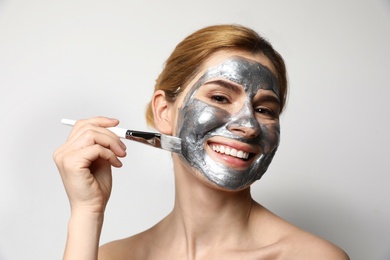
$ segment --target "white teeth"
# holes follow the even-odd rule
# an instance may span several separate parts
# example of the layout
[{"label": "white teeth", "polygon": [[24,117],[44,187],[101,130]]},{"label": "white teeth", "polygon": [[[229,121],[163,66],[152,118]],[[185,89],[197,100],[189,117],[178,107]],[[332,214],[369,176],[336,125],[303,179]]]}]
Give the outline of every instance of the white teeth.
[{"label": "white teeth", "polygon": [[233,148],[227,147],[220,145],[221,146],[213,145],[210,147],[216,152],[228,155],[235,157],[241,158],[244,159],[248,159],[249,155],[249,153],[243,151],[239,151]]}]

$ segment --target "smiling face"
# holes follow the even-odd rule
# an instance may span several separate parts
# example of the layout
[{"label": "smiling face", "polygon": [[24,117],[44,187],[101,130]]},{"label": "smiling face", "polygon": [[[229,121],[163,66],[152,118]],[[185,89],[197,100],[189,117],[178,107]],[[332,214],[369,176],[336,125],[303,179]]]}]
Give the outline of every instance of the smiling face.
[{"label": "smiling face", "polygon": [[210,59],[205,65],[206,70],[193,83],[189,85],[178,114],[176,130],[176,135],[182,139],[182,159],[197,170],[209,180],[220,187],[230,190],[239,190],[247,187],[262,176],[267,169],[278,147],[280,130],[279,123],[279,96],[276,80],[270,70],[252,57],[248,55],[225,55],[214,59]]}]

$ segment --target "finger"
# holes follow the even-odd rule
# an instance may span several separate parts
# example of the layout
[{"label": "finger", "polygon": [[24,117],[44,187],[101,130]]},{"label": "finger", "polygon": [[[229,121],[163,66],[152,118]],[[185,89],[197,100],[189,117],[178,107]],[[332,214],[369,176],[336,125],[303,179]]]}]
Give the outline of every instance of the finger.
[{"label": "finger", "polygon": [[85,138],[85,137],[89,138],[93,138],[94,135],[102,135],[110,137],[111,139],[116,141],[124,151],[127,149],[126,146],[116,134],[109,130],[105,128],[100,127],[90,124],[86,125],[85,124],[82,128],[77,130],[72,136],[67,139],[66,145],[69,144],[76,142],[76,140]]},{"label": "finger", "polygon": [[119,122],[119,120],[114,118],[110,118],[101,116],[97,116],[99,117],[95,117],[86,119],[80,119],[76,121],[76,124],[82,124],[89,123],[103,127],[111,127],[116,126]]},{"label": "finger", "polygon": [[[117,135],[111,131],[105,128],[98,125],[93,124],[93,121],[92,124],[89,120],[87,121],[77,121],[71,132],[68,137],[67,142],[71,142],[78,138],[86,131],[90,129],[92,129],[96,131],[96,132],[100,132],[110,136],[117,139]],[[120,145],[124,148],[122,149],[126,149],[126,146],[122,143],[124,142],[120,142]],[[115,125],[117,124],[112,124]]]},{"label": "finger", "polygon": [[121,167],[122,165],[121,161],[118,158],[111,150],[96,144],[96,145],[85,147],[79,150],[75,151],[70,151],[62,153],[58,153],[56,157],[57,162],[59,167],[63,169],[63,172],[68,173],[75,171],[81,173],[89,174],[90,172],[89,168],[93,162],[100,158],[106,161],[111,165],[115,167]]},{"label": "finger", "polygon": [[126,150],[125,146],[121,140],[117,136],[113,134],[109,134],[103,129],[99,127],[94,129],[88,129],[81,133],[79,137],[73,141],[68,142],[67,146],[69,150],[78,150],[84,148],[88,146],[96,145],[100,145],[110,150],[120,157],[124,157],[126,154]]},{"label": "finger", "polygon": [[94,145],[85,148],[81,150],[81,157],[83,157],[87,160],[89,160],[89,164],[88,166],[99,158],[101,158],[108,161],[113,167],[117,167],[118,168],[122,166],[122,163],[118,158],[113,152],[112,150],[103,147],[99,145]]},{"label": "finger", "polygon": [[[96,118],[85,119],[81,119],[77,120],[71,131],[69,135],[68,140],[71,140],[75,138],[80,134],[80,130],[84,129],[93,128],[93,126],[96,130],[98,126],[99,127],[104,128],[117,126],[119,124],[119,120],[105,117],[94,117]],[[110,134],[111,134],[111,131],[107,130],[110,131],[105,133]]]}]

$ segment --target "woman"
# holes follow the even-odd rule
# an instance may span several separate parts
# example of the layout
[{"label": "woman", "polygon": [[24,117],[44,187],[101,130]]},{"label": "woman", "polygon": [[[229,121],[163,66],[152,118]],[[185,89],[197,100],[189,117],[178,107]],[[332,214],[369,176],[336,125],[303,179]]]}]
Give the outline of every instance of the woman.
[{"label": "woman", "polygon": [[118,120],[101,117],[77,121],[66,143],[55,152],[54,156],[71,204],[71,216],[68,229],[68,237],[64,259],[301,259],[348,259],[347,255],[333,244],[299,229],[278,217],[253,200],[250,191],[250,185],[261,177],[267,169],[277,149],[279,141],[279,116],[285,104],[287,89],[286,71],[283,60],[267,41],[250,29],[235,25],[220,25],[203,28],[189,36],[178,45],[167,61],[163,71],[157,80],[154,94],[148,108],[146,117],[149,124],[164,134],[181,137],[181,154],[173,153],[175,181],[175,203],[172,212],[152,228],[134,236],[109,243],[98,249],[105,208],[111,192],[111,166],[118,167],[122,165],[118,158],[126,156],[126,147],[118,137],[105,128],[117,126]]}]

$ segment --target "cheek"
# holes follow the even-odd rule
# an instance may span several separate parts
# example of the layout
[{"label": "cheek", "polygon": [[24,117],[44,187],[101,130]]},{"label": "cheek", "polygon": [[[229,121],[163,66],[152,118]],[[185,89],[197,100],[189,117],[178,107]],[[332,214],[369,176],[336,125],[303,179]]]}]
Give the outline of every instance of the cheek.
[{"label": "cheek", "polygon": [[193,99],[186,107],[181,110],[181,120],[179,120],[183,122],[178,125],[178,131],[179,135],[190,134],[191,133],[203,137],[207,133],[212,130],[222,125],[226,124],[230,117],[229,113],[223,110],[209,105],[199,100]]},{"label": "cheek", "polygon": [[268,153],[275,149],[279,144],[280,134],[280,127],[278,123],[270,123],[268,124],[260,124],[262,133],[263,147],[265,153]]}]

